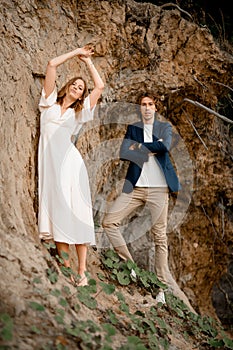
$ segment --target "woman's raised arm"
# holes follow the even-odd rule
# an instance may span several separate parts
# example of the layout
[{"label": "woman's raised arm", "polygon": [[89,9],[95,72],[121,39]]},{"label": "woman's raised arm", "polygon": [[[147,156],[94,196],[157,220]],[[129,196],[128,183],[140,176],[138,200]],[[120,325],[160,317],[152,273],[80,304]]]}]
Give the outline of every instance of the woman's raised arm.
[{"label": "woman's raised arm", "polygon": [[69,59],[81,55],[86,58],[90,56],[94,53],[93,49],[89,46],[83,46],[85,47],[75,49],[75,50],[69,52],[61,55],[50,60],[47,65],[46,74],[44,83],[45,97],[47,98],[53,91],[55,86],[56,74],[57,67]]},{"label": "woman's raised arm", "polygon": [[94,82],[94,89],[91,91],[90,96],[90,105],[91,109],[94,107],[101,95],[104,88],[104,83],[99,74],[92,61],[90,56],[87,56],[85,57],[81,55],[78,57],[84,62],[85,62],[89,70],[91,75]]}]

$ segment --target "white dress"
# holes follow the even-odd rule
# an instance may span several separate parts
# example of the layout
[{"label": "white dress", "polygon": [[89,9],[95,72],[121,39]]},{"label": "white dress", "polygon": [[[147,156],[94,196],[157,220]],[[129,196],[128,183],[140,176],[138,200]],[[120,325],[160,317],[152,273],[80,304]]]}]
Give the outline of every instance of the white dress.
[{"label": "white dress", "polygon": [[88,175],[85,164],[79,152],[72,142],[71,137],[79,132],[83,124],[88,121],[93,119],[94,113],[94,108],[90,110],[90,100],[88,95],[84,102],[84,106],[77,119],[74,109],[70,108],[61,116],[61,106],[56,103],[57,95],[56,89],[46,100],[44,89],[39,104],[39,108],[41,113],[40,126],[39,154],[38,158],[39,168],[39,213],[38,217],[39,235],[41,239],[53,239],[58,242],[62,242],[70,244],[80,244],[84,243],[95,245],[95,237],[90,189]]}]

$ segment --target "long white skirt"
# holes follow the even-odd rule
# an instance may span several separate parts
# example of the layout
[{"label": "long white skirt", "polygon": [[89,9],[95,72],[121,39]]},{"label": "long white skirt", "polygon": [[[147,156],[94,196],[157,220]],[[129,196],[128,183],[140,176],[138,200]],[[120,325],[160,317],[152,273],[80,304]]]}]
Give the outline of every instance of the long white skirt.
[{"label": "long white skirt", "polygon": [[89,181],[87,170],[81,155],[74,145],[70,141],[63,143],[64,138],[59,137],[60,131],[47,141],[45,136],[41,136],[39,146],[39,223],[39,234],[41,239],[46,239],[51,238],[58,242],[62,242],[70,244],[80,244],[85,243],[95,245],[95,235]]}]

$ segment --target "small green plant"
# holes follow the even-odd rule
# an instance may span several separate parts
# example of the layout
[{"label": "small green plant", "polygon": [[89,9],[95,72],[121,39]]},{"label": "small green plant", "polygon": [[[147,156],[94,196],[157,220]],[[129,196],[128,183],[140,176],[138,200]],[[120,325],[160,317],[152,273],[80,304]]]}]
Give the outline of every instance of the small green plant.
[{"label": "small green plant", "polygon": [[70,326],[66,327],[65,330],[67,334],[73,337],[75,337],[75,341],[83,347],[80,348],[88,349],[88,346],[90,349],[95,348],[96,348],[97,344],[99,347],[101,343],[101,328],[97,325],[92,320],[82,321],[81,320]]},{"label": "small green plant", "polygon": [[0,320],[1,328],[2,328],[0,332],[0,336],[3,340],[7,341],[11,341],[13,338],[13,321],[11,317],[6,313],[0,315]]},{"label": "small green plant", "polygon": [[57,289],[52,289],[54,290],[51,290],[50,294],[56,297],[57,297],[61,295],[61,291]]},{"label": "small green plant", "polygon": [[[153,272],[142,269],[139,268],[134,262],[130,261],[122,261],[118,255],[112,250],[110,249],[103,253],[102,258],[102,262],[105,268],[109,271],[109,275],[112,280],[118,282],[121,286],[126,286],[133,282],[138,284],[138,286],[145,289],[151,293],[157,292],[159,288],[166,288],[166,285],[160,282],[157,277]],[[131,273],[132,269],[134,270],[137,276],[137,280],[133,277]]]},{"label": "small green plant", "polygon": [[41,284],[42,282],[40,277],[35,277],[32,282],[32,283],[37,284]]},{"label": "small green plant", "polygon": [[104,292],[109,295],[112,295],[110,294],[114,293],[115,289],[115,286],[112,284],[108,284],[103,282],[101,282],[99,283],[102,288],[103,292]]},{"label": "small green plant", "polygon": [[31,328],[31,332],[37,334],[41,334],[41,331],[34,325],[32,325]]},{"label": "small green plant", "polygon": [[78,300],[83,304],[89,308],[92,309],[96,309],[97,307],[97,302],[95,298],[90,295],[92,293],[96,293],[96,285],[93,289],[93,286],[90,286],[91,288],[88,288],[89,286],[84,286],[86,287],[79,287],[77,295]]},{"label": "small green plant", "polygon": [[58,324],[65,324],[64,318],[65,316],[65,310],[60,308],[59,307],[56,311],[55,320],[56,320]]},{"label": "small green plant", "polygon": [[120,347],[120,350],[146,350],[147,348],[143,345],[142,341],[139,337],[135,336],[128,336],[127,339],[127,343]]},{"label": "small green plant", "polygon": [[54,284],[57,282],[58,278],[58,274],[56,270],[56,268],[55,270],[52,266],[50,269],[49,267],[46,271],[48,277],[51,283]]},{"label": "small green plant", "polygon": [[36,302],[33,301],[29,303],[29,305],[33,310],[40,311],[45,311],[45,307],[42,305]]},{"label": "small green plant", "polygon": [[116,316],[111,310],[107,310],[108,318],[109,322],[114,325],[117,325],[119,321],[118,320]]}]

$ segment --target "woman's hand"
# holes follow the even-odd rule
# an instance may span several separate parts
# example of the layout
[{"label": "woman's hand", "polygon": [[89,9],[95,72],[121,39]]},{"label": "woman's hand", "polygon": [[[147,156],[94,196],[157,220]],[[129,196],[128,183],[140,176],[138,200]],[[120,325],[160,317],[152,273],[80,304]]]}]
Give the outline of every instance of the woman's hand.
[{"label": "woman's hand", "polygon": [[81,48],[77,48],[79,49],[76,51],[78,51],[77,55],[81,60],[85,61],[85,59],[90,57],[90,56],[94,54],[94,50],[93,46],[89,45],[87,45]]},{"label": "woman's hand", "polygon": [[83,53],[79,53],[77,54],[78,58],[86,64],[94,82],[94,88],[91,92],[89,96],[90,98],[90,105],[91,109],[95,106],[97,102],[101,95],[104,88],[104,84],[94,64],[91,59],[91,57],[94,53],[94,49],[92,45],[90,44],[86,45],[83,49]]},{"label": "woman's hand", "polygon": [[78,58],[82,61],[87,64],[90,63],[88,64],[93,64],[91,60],[90,56],[80,55],[78,55]]}]

